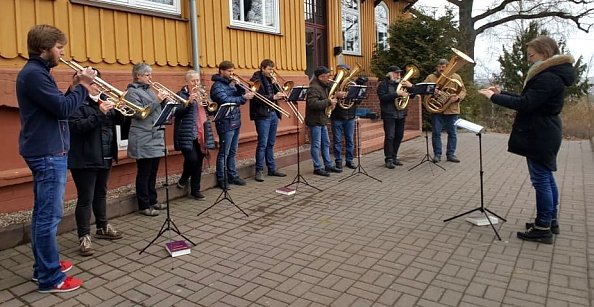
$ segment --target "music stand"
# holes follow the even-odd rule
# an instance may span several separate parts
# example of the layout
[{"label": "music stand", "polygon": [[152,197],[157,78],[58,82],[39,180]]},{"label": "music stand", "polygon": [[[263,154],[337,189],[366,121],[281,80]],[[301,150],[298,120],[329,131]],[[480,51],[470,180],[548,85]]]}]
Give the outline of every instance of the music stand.
[{"label": "music stand", "polygon": [[170,213],[169,188],[168,179],[168,159],[165,125],[171,125],[171,119],[177,108],[180,104],[173,102],[167,102],[163,108],[158,118],[152,127],[158,127],[158,130],[163,130],[164,134],[164,141],[165,145],[164,154],[165,176],[165,181],[164,185],[166,193],[166,218],[157,235],[149,244],[138,253],[141,254],[150,246],[162,235],[167,231],[173,231],[196,247],[196,244],[188,238],[182,234],[171,218]]},{"label": "music stand", "polygon": [[345,99],[353,101],[355,114],[355,136],[357,144],[357,166],[350,175],[346,177],[339,180],[339,183],[357,175],[362,174],[377,181],[381,183],[381,180],[370,175],[367,172],[363,167],[361,161],[360,131],[359,117],[357,114],[357,110],[359,105],[362,101],[368,97],[368,92],[369,86],[361,85],[350,85],[347,89],[347,95]]},{"label": "music stand", "polygon": [[[436,83],[417,83],[412,89],[409,93],[412,95],[422,95],[420,96],[429,95],[433,95],[435,91],[436,87]],[[408,169],[408,172],[426,162],[429,162],[445,171],[446,169],[437,163],[429,153],[428,138],[428,130],[425,131],[426,154],[419,163],[415,165]],[[434,171],[431,169],[432,173]]]},{"label": "music stand", "polygon": [[[297,156],[297,174],[293,180],[290,184],[283,186],[285,187],[289,187],[296,184],[295,192],[297,190],[300,183],[313,188],[321,192],[322,190],[308,183],[305,179],[301,174],[300,169],[300,124],[298,121],[297,126],[296,140]],[[299,101],[305,101],[309,87],[303,86],[294,86],[286,99],[288,103],[295,103],[295,104]]]},{"label": "music stand", "polygon": [[483,177],[482,150],[482,133],[484,132],[484,128],[481,126],[470,122],[463,119],[458,119],[454,124],[459,127],[464,128],[473,132],[478,136],[479,144],[479,167],[480,181],[480,200],[481,202],[480,207],[476,208],[455,216],[444,220],[446,222],[460,217],[471,213],[477,211],[482,212],[485,216],[496,235],[501,242],[501,238],[494,226],[490,218],[486,212],[490,213],[504,222],[508,222],[506,220],[488,209],[484,207],[484,198]]},{"label": "music stand", "polygon": [[[223,191],[219,195],[213,204],[196,215],[199,216],[219,203],[225,200],[229,201],[229,202],[239,210],[247,217],[250,216],[246,212],[239,207],[232,199],[230,193],[228,192],[229,188],[229,184],[227,172],[227,152],[225,149],[226,145],[225,144],[225,138],[221,136],[221,147],[218,151],[223,150],[223,158],[224,156],[223,162],[224,182]],[[225,113],[229,110],[225,109],[223,112],[223,108],[239,107],[235,105],[230,105],[223,104],[219,109],[215,118],[219,118],[220,114]]]}]

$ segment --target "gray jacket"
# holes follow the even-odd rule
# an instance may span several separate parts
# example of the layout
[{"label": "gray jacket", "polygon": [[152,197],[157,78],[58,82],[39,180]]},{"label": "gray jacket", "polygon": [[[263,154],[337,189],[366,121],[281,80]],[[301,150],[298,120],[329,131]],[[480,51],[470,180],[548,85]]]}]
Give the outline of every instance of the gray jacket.
[{"label": "gray jacket", "polygon": [[135,159],[154,158],[164,156],[165,145],[164,142],[164,130],[158,130],[158,127],[153,127],[162,109],[162,107],[155,93],[150,89],[150,85],[141,83],[134,82],[128,85],[125,99],[141,107],[149,106],[150,113],[145,119],[141,119],[139,115],[135,114],[132,118],[130,127],[127,151],[129,157]]}]

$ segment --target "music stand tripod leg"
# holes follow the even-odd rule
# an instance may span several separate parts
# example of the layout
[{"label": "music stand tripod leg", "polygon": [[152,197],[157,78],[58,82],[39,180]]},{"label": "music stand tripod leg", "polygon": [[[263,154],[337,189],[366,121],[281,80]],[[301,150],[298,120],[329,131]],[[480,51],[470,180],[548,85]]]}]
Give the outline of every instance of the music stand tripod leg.
[{"label": "music stand tripod leg", "polygon": [[425,162],[429,162],[445,171],[446,169],[434,161],[433,157],[431,156],[429,152],[428,137],[428,130],[425,130],[425,137],[426,149],[426,153],[425,155],[419,163],[415,165],[408,169],[408,171],[410,171],[419,166],[425,163]]},{"label": "music stand tripod leg", "polygon": [[[299,187],[299,184],[302,183],[307,186],[311,187],[321,192],[322,190],[308,183],[305,179],[301,174],[300,167],[300,127],[299,129],[300,124],[298,121],[297,126],[296,142],[297,154],[297,174],[293,180],[290,184],[284,186],[284,187],[288,187],[292,185],[296,184],[296,186],[295,190],[297,191]],[[293,196],[293,198],[296,194],[296,192]]]}]

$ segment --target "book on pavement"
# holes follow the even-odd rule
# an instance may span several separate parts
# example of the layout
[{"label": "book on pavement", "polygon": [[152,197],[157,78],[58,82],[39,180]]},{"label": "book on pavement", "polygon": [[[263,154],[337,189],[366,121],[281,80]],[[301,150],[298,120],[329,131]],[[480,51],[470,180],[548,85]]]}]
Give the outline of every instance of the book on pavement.
[{"label": "book on pavement", "polygon": [[185,241],[182,240],[178,241],[172,241],[165,244],[165,248],[167,251],[171,256],[171,257],[175,257],[183,255],[190,254],[191,252],[190,246],[185,242]]},{"label": "book on pavement", "polygon": [[278,193],[286,195],[292,195],[296,193],[296,189],[289,187],[281,187],[276,189],[276,193]]}]

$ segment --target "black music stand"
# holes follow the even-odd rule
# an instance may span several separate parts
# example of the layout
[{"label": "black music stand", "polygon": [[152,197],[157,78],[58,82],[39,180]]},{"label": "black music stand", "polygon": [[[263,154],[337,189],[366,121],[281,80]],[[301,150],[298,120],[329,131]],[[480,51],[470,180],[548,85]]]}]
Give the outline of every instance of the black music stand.
[{"label": "black music stand", "polygon": [[363,167],[361,161],[360,131],[359,117],[357,114],[357,110],[359,105],[362,101],[368,97],[368,91],[369,87],[364,85],[350,85],[347,89],[347,95],[345,99],[353,101],[354,106],[355,110],[355,120],[356,124],[355,129],[355,136],[357,144],[357,166],[350,175],[346,177],[339,180],[339,183],[357,175],[362,174],[381,183],[383,181],[368,174],[366,170]]},{"label": "black music stand", "polygon": [[[300,169],[300,124],[298,121],[297,126],[296,140],[297,156],[297,174],[293,180],[290,184],[283,186],[285,187],[289,187],[296,184],[295,192],[298,188],[300,183],[313,188],[321,192],[322,190],[308,183],[305,179],[301,174]],[[309,87],[301,86],[294,86],[291,91],[287,98],[287,103],[293,103],[297,104],[298,101],[305,101]]]},{"label": "black music stand", "polygon": [[167,102],[164,107],[158,118],[153,126],[158,128],[158,130],[163,130],[165,147],[164,151],[165,179],[164,185],[166,193],[166,218],[157,235],[148,245],[139,252],[140,255],[162,235],[167,231],[173,231],[196,247],[196,244],[188,238],[182,234],[171,218],[170,213],[169,188],[168,179],[168,159],[165,125],[171,125],[171,120],[176,109],[180,104],[173,102]]},{"label": "black music stand", "polygon": [[[420,96],[429,95],[433,95],[435,91],[436,87],[436,83],[418,83],[412,88],[411,95],[422,95]],[[437,163],[429,153],[428,138],[428,130],[425,131],[426,154],[419,163],[415,165],[408,169],[408,172],[426,162],[429,162],[445,171],[446,169]]]},{"label": "black music stand", "polygon": [[[239,210],[248,218],[248,214],[243,210],[233,201],[229,192],[229,185],[227,171],[227,153],[225,150],[225,137],[221,138],[221,148],[218,150],[223,150],[224,156],[223,165],[224,177],[224,185],[223,190],[212,205],[197,214],[199,216],[219,203],[225,200],[229,201],[229,202]],[[224,106],[218,109],[217,116],[221,110]]]},{"label": "black music stand", "polygon": [[482,150],[482,143],[481,141],[484,128],[483,127],[464,120],[459,118],[455,123],[455,125],[469,130],[476,133],[478,137],[479,143],[479,158],[480,190],[480,200],[481,202],[480,207],[476,208],[455,216],[444,220],[446,222],[458,218],[476,211],[482,212],[485,216],[496,235],[501,242],[501,238],[494,226],[490,218],[487,213],[487,211],[504,222],[508,222],[504,219],[490,210],[484,207],[484,198],[483,177]]}]

